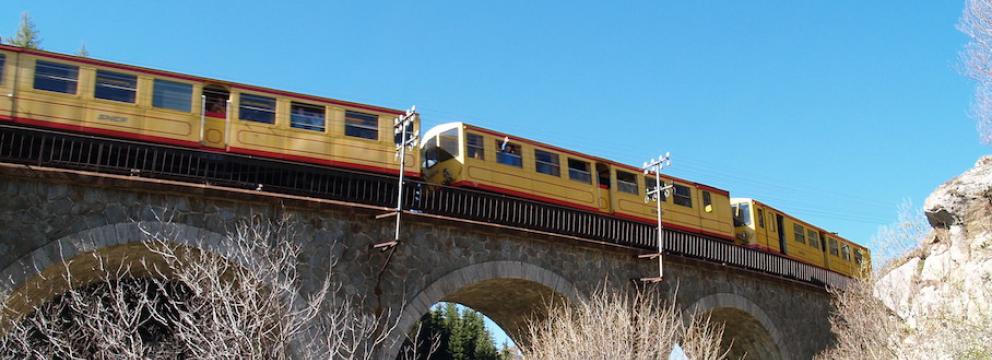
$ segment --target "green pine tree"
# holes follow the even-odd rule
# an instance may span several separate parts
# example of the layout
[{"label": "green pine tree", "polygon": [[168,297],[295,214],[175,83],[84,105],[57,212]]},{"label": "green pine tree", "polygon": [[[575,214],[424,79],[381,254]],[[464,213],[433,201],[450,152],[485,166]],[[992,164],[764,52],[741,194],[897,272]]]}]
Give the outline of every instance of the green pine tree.
[{"label": "green pine tree", "polygon": [[[417,338],[419,344],[405,343],[405,348],[416,346],[417,359],[426,359],[429,353],[432,360],[504,360],[512,358],[509,351],[504,343],[502,351],[497,349],[491,334],[485,327],[482,314],[467,308],[463,310],[456,304],[447,303],[432,308],[430,312],[422,317],[419,324],[420,332]],[[434,339],[438,340],[437,350],[431,354],[430,347]]]},{"label": "green pine tree", "polygon": [[499,351],[499,356],[497,357],[501,360],[507,360],[512,359],[514,354],[513,353],[510,348],[509,344],[504,340]]},{"label": "green pine tree", "polygon": [[21,17],[21,22],[18,30],[14,38],[8,42],[12,45],[32,49],[40,49],[41,40],[38,32],[28,13],[24,12]]}]

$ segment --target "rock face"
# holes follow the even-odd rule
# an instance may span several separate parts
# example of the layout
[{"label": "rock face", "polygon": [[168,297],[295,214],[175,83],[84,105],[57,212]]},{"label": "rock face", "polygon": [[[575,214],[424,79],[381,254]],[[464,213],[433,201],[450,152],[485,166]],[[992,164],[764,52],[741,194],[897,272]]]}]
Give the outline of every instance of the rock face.
[{"label": "rock face", "polygon": [[979,319],[990,315],[992,292],[992,156],[985,156],[978,160],[974,168],[939,186],[927,199],[924,205],[925,216],[933,229],[922,241],[919,251],[913,253],[900,265],[880,277],[876,287],[876,295],[901,317],[911,325],[918,325],[927,318],[935,315]]}]

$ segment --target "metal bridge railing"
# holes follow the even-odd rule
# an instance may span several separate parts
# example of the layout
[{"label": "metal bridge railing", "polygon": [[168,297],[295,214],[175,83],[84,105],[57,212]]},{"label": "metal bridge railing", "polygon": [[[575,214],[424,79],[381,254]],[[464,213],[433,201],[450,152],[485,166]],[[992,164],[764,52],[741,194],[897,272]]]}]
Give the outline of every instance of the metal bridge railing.
[{"label": "metal bridge railing", "polygon": [[[109,173],[135,175],[248,189],[254,189],[386,207],[395,207],[397,194],[397,178],[223,153],[9,126],[0,126],[0,161]],[[434,185],[412,180],[405,183],[413,189],[404,193],[404,209],[425,213],[497,224],[577,237],[652,251],[655,247],[657,234],[654,225],[619,219],[603,215],[491,193]],[[809,283],[843,286],[849,279],[837,273],[781,256],[735,245],[722,240],[666,229],[664,244],[667,253],[769,274]]]}]

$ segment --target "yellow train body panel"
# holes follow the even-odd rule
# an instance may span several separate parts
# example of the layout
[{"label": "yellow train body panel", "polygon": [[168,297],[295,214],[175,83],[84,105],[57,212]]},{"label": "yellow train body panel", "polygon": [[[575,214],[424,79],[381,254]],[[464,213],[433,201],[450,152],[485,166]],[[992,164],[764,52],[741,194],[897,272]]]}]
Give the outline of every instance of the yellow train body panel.
[{"label": "yellow train body panel", "polygon": [[[310,159],[330,165],[338,165],[363,169],[399,169],[400,161],[396,155],[396,147],[394,140],[393,120],[397,115],[366,110],[357,110],[322,102],[241,90],[236,88],[231,90],[230,135],[226,143],[233,152],[279,156],[292,160],[306,161]],[[241,119],[241,94],[268,97],[275,100],[276,110],[273,124]],[[293,103],[322,107],[326,126],[322,131],[292,127],[290,116],[290,108]],[[370,139],[347,136],[345,132],[345,115],[348,110],[376,116],[377,139]],[[406,173],[418,176],[420,172],[419,153],[415,150],[406,151]],[[419,132],[419,116],[414,124],[414,133]]]},{"label": "yellow train body panel", "polygon": [[[654,186],[654,179],[635,168],[600,158],[462,123],[451,123],[437,126],[425,133],[423,142],[424,176],[429,182],[482,189],[590,211],[606,213],[631,220],[654,223],[657,215],[655,204],[645,202],[647,185]],[[687,189],[690,204],[677,205],[671,195],[663,204],[665,225],[679,230],[700,233],[731,240],[733,233],[730,212],[729,194],[725,191],[684,180],[665,176],[666,185],[674,183]],[[708,200],[707,204],[703,204],[704,191]]]},{"label": "yellow train body panel", "polygon": [[[1,64],[0,90],[5,95],[0,102],[0,118],[31,125],[221,151],[384,173],[398,173],[400,161],[395,155],[393,121],[401,111],[185,75],[9,46],[0,46]],[[249,112],[259,113],[259,108],[241,108],[243,94],[272,100],[272,109],[262,109],[271,113],[271,123],[264,123],[244,117]],[[358,137],[346,133],[345,114],[349,112],[361,115],[370,138]],[[159,102],[171,101],[161,94],[156,95],[160,85],[182,88],[184,92],[179,106],[167,106],[156,102],[155,96],[160,96]],[[323,121],[318,125],[303,127],[293,122],[297,105],[314,109],[311,118]],[[420,176],[419,152],[409,150],[406,157],[406,174]],[[207,108],[208,88],[221,92],[221,110]],[[56,83],[57,88],[38,84],[39,80]],[[414,120],[413,134],[419,131],[419,117]]]}]

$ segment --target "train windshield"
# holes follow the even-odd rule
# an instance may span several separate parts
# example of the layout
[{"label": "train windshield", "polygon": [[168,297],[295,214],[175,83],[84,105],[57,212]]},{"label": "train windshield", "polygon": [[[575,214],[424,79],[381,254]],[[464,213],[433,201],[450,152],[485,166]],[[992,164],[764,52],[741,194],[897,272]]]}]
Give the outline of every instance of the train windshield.
[{"label": "train windshield", "polygon": [[751,225],[751,218],[749,204],[741,203],[733,206],[734,217],[733,215],[734,226],[747,226]]},{"label": "train windshield", "polygon": [[438,163],[437,142],[437,137],[432,137],[425,140],[422,144],[423,153],[422,155],[424,164],[423,167],[426,168],[430,168]]},{"label": "train windshield", "polygon": [[422,146],[423,150],[423,159],[425,168],[430,168],[437,164],[460,156],[459,145],[459,135],[457,129],[451,129],[429,139],[425,140]]}]

